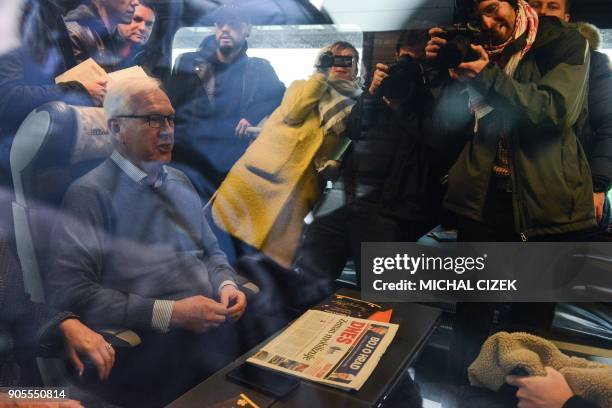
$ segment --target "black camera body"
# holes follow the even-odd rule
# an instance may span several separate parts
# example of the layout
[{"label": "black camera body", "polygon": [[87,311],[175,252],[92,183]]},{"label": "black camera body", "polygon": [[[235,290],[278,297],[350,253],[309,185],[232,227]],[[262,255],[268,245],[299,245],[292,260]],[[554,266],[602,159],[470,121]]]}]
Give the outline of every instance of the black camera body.
[{"label": "black camera body", "polygon": [[333,55],[333,53],[328,51],[324,53],[320,56],[319,60],[315,68],[323,68],[340,67],[349,68],[353,66],[353,56],[347,56]]},{"label": "black camera body", "polygon": [[446,39],[447,43],[439,49],[437,62],[441,68],[455,68],[464,62],[469,62],[479,60],[479,55],[471,47],[471,45],[479,45],[483,44],[483,34],[479,28],[469,23],[465,24],[456,24],[449,27],[441,28],[445,31],[442,37]]},{"label": "black camera body", "polygon": [[399,58],[397,62],[389,64],[387,72],[388,76],[383,80],[379,88],[378,92],[381,95],[391,99],[398,99],[406,97],[415,82],[423,82],[423,76],[419,62],[407,55],[404,55]]}]

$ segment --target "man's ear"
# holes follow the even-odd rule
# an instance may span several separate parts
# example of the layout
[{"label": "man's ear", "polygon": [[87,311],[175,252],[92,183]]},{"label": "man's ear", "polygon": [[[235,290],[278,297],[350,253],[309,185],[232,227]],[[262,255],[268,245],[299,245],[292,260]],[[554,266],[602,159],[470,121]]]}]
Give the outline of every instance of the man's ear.
[{"label": "man's ear", "polygon": [[250,36],[252,28],[252,25],[251,24],[247,24],[245,31],[245,37],[249,38],[248,37]]},{"label": "man's ear", "polygon": [[108,120],[107,123],[108,128],[111,133],[116,134],[120,132],[120,125],[118,120],[114,118]]},{"label": "man's ear", "polygon": [[565,16],[565,22],[570,22],[571,18],[571,15],[568,13],[566,13]]}]

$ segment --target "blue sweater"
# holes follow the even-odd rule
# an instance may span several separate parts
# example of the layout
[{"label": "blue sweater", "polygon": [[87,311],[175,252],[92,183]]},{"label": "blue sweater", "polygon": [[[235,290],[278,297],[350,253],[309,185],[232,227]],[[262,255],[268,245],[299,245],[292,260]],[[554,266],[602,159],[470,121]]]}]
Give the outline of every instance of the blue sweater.
[{"label": "blue sweater", "polygon": [[215,297],[222,281],[233,280],[234,273],[204,218],[200,199],[187,177],[178,170],[170,168],[161,187],[155,188],[132,181],[112,160],[108,160],[73,183],[67,192],[62,206],[63,212],[56,226],[54,248],[55,257],[46,280],[49,289],[51,302],[58,307],[78,313],[88,324],[125,327],[139,329],[151,329],[153,303],[157,299],[176,300],[195,295]]}]

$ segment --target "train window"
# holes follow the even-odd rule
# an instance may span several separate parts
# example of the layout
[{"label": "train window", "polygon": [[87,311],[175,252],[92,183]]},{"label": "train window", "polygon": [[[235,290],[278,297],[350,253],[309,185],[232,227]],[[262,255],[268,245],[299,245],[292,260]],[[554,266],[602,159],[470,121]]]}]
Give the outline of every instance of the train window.
[{"label": "train window", "polygon": [[[254,26],[248,41],[249,48],[246,53],[251,57],[259,57],[268,60],[274,68],[279,78],[287,86],[293,81],[299,79],[305,79],[312,73],[314,61],[320,48],[338,41],[346,41],[354,45],[361,54],[363,45],[363,36],[359,27],[352,25],[288,25],[286,26]],[[196,51],[204,38],[214,33],[213,27],[182,27],[176,34],[173,43],[172,56],[173,66],[178,56],[184,53]]]},{"label": "train window", "polygon": [[367,1],[325,0],[323,4],[323,8],[336,24],[350,23],[359,25],[364,32],[374,32],[399,30],[407,28],[416,29],[426,28],[438,25],[447,25],[451,23],[453,18],[453,2],[446,0],[389,0]]},{"label": "train window", "polygon": [[602,39],[602,43],[600,51],[601,51],[607,54],[612,61],[612,29],[602,29],[601,32]]}]

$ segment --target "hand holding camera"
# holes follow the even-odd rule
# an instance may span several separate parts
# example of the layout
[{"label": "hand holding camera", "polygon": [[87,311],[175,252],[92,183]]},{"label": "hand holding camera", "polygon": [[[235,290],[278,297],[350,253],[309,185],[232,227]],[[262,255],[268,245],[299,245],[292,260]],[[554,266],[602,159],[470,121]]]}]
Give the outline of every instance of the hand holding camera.
[{"label": "hand holding camera", "polygon": [[332,67],[351,68],[353,65],[353,59],[354,59],[352,55],[335,55],[330,51],[321,54],[315,67],[319,69],[328,69]]},{"label": "hand holding camera", "polygon": [[388,77],[389,66],[381,63],[376,64],[376,69],[373,75],[372,81],[369,88],[369,93],[374,96],[376,94],[384,79]]},{"label": "hand holding camera", "polygon": [[472,50],[480,56],[477,60],[470,62],[465,62],[461,64],[456,68],[452,69],[453,68],[449,69],[449,74],[451,78],[457,80],[465,82],[474,78],[488,65],[489,61],[489,57],[487,53],[482,46],[478,45],[471,45]]},{"label": "hand holding camera", "polygon": [[429,30],[430,39],[425,50],[427,59],[436,63],[440,68],[447,69],[451,78],[457,80],[466,81],[475,78],[486,66],[489,62],[488,55],[482,46],[483,38],[481,31],[477,28],[469,24],[457,24],[451,27],[443,28],[436,27]]},{"label": "hand holding camera", "polygon": [[434,27],[429,30],[430,39],[425,49],[426,57],[427,61],[436,61],[438,57],[439,49],[445,45],[446,45],[447,41],[444,37],[444,30],[438,27]]},{"label": "hand holding camera", "polygon": [[415,84],[419,83],[423,83],[423,75],[419,62],[409,55],[404,54],[399,57],[397,61],[387,65],[379,63],[376,66],[376,70],[373,76],[369,91],[374,96],[380,95],[393,100],[400,100],[409,97],[413,91]]}]

